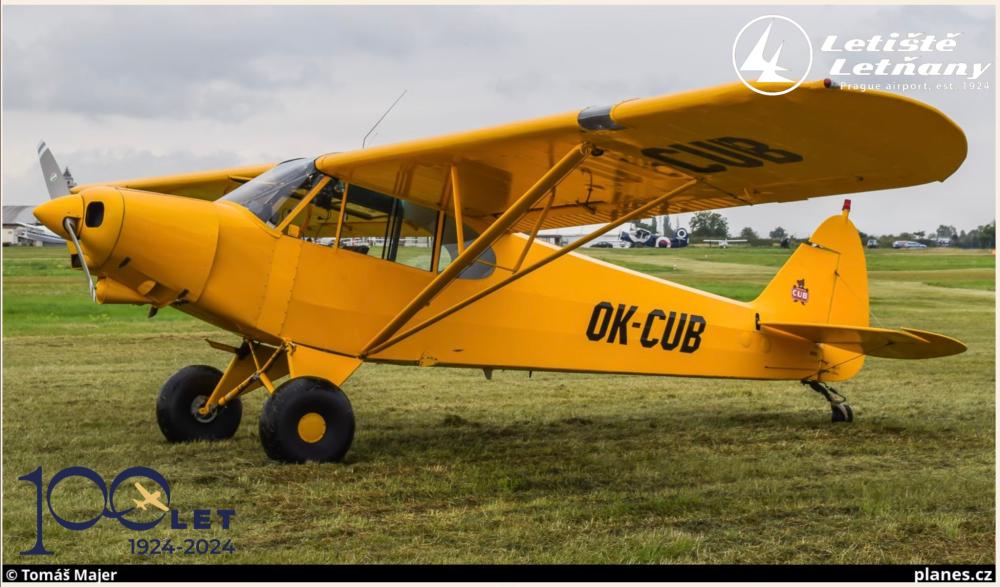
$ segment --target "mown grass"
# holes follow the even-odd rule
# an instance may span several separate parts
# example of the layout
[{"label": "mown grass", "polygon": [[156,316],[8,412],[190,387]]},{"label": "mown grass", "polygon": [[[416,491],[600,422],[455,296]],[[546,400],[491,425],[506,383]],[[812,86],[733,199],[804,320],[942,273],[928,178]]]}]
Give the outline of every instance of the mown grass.
[{"label": "mown grass", "polygon": [[[890,270],[925,270],[942,269],[993,268],[995,260],[988,250],[947,248],[914,250],[865,249],[869,271]],[[700,245],[696,245],[671,251],[669,253],[670,258],[771,267],[780,267],[794,251],[794,247],[789,249],[774,247],[748,247],[737,244],[725,249]],[[606,249],[588,248],[586,253],[603,258],[606,254],[612,259],[659,259],[665,254],[660,250],[648,248],[626,249]]]},{"label": "mown grass", "polygon": [[[970,351],[947,359],[911,362],[871,359],[858,377],[840,387],[855,408],[857,419],[852,425],[832,425],[824,401],[798,384],[538,373],[497,372],[489,382],[477,371],[366,365],[346,384],[359,422],[354,445],[344,464],[287,466],[270,462],[259,447],[256,425],[263,394],[247,395],[241,429],[230,442],[167,445],[156,426],[153,404],[157,388],[175,370],[190,363],[224,364],[225,357],[204,345],[203,337],[232,338],[170,309],[148,321],[142,308],[96,306],[89,302],[81,274],[64,268],[64,250],[4,249],[3,366],[4,563],[27,562],[17,554],[34,543],[33,486],[16,478],[42,465],[46,479],[70,464],[92,467],[109,480],[130,465],[153,466],[171,480],[172,504],[187,517],[195,507],[233,507],[237,512],[231,531],[152,530],[144,538],[231,537],[236,554],[160,557],[152,562],[545,562],[942,563],[994,561],[995,306],[993,289],[994,259],[988,253],[944,252],[874,251],[869,257],[875,323],[937,330],[964,339]],[[788,254],[781,250],[692,250],[588,250],[590,254],[678,282],[743,299],[753,299]],[[129,552],[128,539],[141,536],[106,518],[82,533],[59,527],[45,511],[45,545],[56,553],[44,562],[150,562]],[[78,521],[94,515],[102,497],[89,482],[71,478],[59,485],[52,499],[59,515]],[[131,492],[123,490],[115,503],[127,504]]]}]

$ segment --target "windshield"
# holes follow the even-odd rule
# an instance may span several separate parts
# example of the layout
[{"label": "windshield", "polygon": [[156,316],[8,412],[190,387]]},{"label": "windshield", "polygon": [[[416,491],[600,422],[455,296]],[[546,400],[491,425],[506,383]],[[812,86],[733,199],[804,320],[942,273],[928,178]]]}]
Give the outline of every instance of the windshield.
[{"label": "windshield", "polygon": [[289,199],[301,199],[322,175],[316,172],[312,159],[292,159],[281,163],[229,193],[221,199],[234,202],[243,206],[269,225],[275,226],[280,222],[283,211],[287,212]]}]

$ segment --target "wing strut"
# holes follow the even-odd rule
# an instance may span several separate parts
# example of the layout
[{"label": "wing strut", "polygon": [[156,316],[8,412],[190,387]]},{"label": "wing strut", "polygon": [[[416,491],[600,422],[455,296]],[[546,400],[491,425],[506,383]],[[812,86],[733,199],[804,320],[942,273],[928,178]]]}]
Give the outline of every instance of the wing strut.
[{"label": "wing strut", "polygon": [[458,253],[461,254],[464,250],[465,241],[464,239],[461,194],[459,182],[457,166],[452,164],[450,170],[450,184],[455,218],[456,244]]},{"label": "wing strut", "polygon": [[[489,247],[509,229],[515,225],[539,200],[587,158],[591,154],[592,146],[588,143],[581,143],[569,151],[511,206],[478,237],[450,264],[440,273],[371,340],[360,353],[362,357],[366,356],[396,333],[406,322],[425,306],[445,287],[453,281]],[[453,182],[453,194],[457,192],[457,182]],[[456,209],[460,204],[460,199],[455,199]]]},{"label": "wing strut", "polygon": [[[657,198],[578,239],[572,243],[553,252],[525,268],[512,274],[503,280],[457,303],[391,338],[385,337],[382,342],[369,343],[362,355],[369,355],[379,352],[403,340],[502,288],[582,246],[588,242],[626,223],[643,216],[652,210],[665,204],[674,197],[698,182],[694,179],[691,180],[671,190]],[[537,232],[535,229],[525,244],[527,250]],[[523,261],[524,253],[518,265]]]}]

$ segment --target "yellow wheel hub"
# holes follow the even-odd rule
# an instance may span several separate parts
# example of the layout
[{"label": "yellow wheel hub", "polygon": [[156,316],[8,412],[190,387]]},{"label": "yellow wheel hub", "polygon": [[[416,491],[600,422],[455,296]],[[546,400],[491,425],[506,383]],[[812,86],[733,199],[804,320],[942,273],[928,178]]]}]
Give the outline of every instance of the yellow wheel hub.
[{"label": "yellow wheel hub", "polygon": [[300,438],[307,443],[316,443],[322,439],[326,431],[326,421],[320,414],[313,412],[309,412],[301,417],[297,426],[297,431]]}]

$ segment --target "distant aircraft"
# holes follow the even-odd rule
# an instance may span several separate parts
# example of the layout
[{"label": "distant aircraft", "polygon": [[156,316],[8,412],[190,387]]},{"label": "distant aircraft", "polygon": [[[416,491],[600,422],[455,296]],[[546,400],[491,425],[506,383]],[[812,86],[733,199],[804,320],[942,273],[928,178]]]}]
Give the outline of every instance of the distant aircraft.
[{"label": "distant aircraft", "polygon": [[61,169],[50,150],[44,141],[41,141],[37,148],[41,168],[50,199],[54,199],[66,195],[70,194],[72,189],[77,185],[70,172],[69,168]]},{"label": "distant aircraft", "polygon": [[146,511],[148,505],[152,505],[154,507],[163,511],[169,511],[169,508],[160,501],[161,491],[156,491],[151,494],[138,481],[133,484],[143,497],[142,500],[133,499],[136,507],[144,511]]},{"label": "distant aircraft", "polygon": [[667,237],[645,229],[641,228],[632,231],[622,231],[619,239],[628,244],[630,248],[640,247],[663,248],[675,248],[684,247],[689,244],[689,235],[686,229],[681,228],[677,230],[674,237]]},{"label": "distant aircraft", "polygon": [[[70,194],[72,189],[77,185],[68,167],[62,170],[44,141],[41,141],[37,148],[40,166],[50,199],[55,199]],[[32,241],[39,242],[45,245],[65,245],[67,241],[42,224],[33,224],[20,222],[16,225],[20,227],[18,238],[22,241]]]},{"label": "distant aircraft", "polygon": [[735,243],[742,243],[747,242],[746,239],[730,239],[705,239],[701,242],[712,244],[717,244],[721,248],[728,248],[729,245]]},{"label": "distant aircraft", "polygon": [[40,242],[44,245],[65,245],[65,240],[43,225],[38,225],[19,222],[15,224],[20,227],[18,238],[22,240],[35,241]]},{"label": "distant aircraft", "polygon": [[892,248],[897,249],[926,249],[927,245],[918,242],[912,241],[908,241],[901,240],[897,241],[893,241]]},{"label": "distant aircraft", "polygon": [[[871,327],[864,246],[850,216],[849,200],[800,244],[754,300],[733,300],[572,252],[641,218],[924,184],[949,178],[967,157],[963,131],[940,111],[911,98],[873,90],[854,91],[821,81],[803,83],[791,94],[760,96],[739,83],[667,96],[630,100],[482,130],[268,164],[87,185],[35,208],[34,215],[71,243],[70,252],[98,303],[149,305],[151,314],[169,306],[230,333],[232,344],[210,341],[209,346],[230,355],[225,372],[203,363],[184,367],[164,382],[156,401],[156,419],[167,441],[223,440],[241,431],[242,397],[259,388],[267,394],[256,430],[265,453],[280,461],[341,461],[355,438],[355,413],[342,387],[362,363],[514,370],[777,380],[806,384],[828,402],[833,422],[851,421],[854,413],[832,384],[854,378],[868,358],[925,359],[962,353],[966,345],[947,336],[914,329]],[[601,226],[561,248],[538,241],[539,231],[596,224]],[[867,398],[901,383],[874,376],[858,384]],[[183,452],[221,459],[236,448],[202,443]],[[435,244],[417,257],[404,249],[408,237],[426,238]],[[816,428],[787,409],[784,429]],[[937,407],[922,413],[917,397],[912,411],[933,423]],[[104,406],[84,402],[72,410],[94,414]],[[372,243],[366,254],[346,247],[360,240]],[[688,413],[705,410],[691,390]],[[97,376],[76,382],[91,389],[104,384]],[[588,389],[595,380],[577,379],[566,384]],[[66,362],[87,360],[69,348]],[[760,407],[751,401],[740,411],[752,414]],[[363,453],[369,459],[384,446]]]}]

